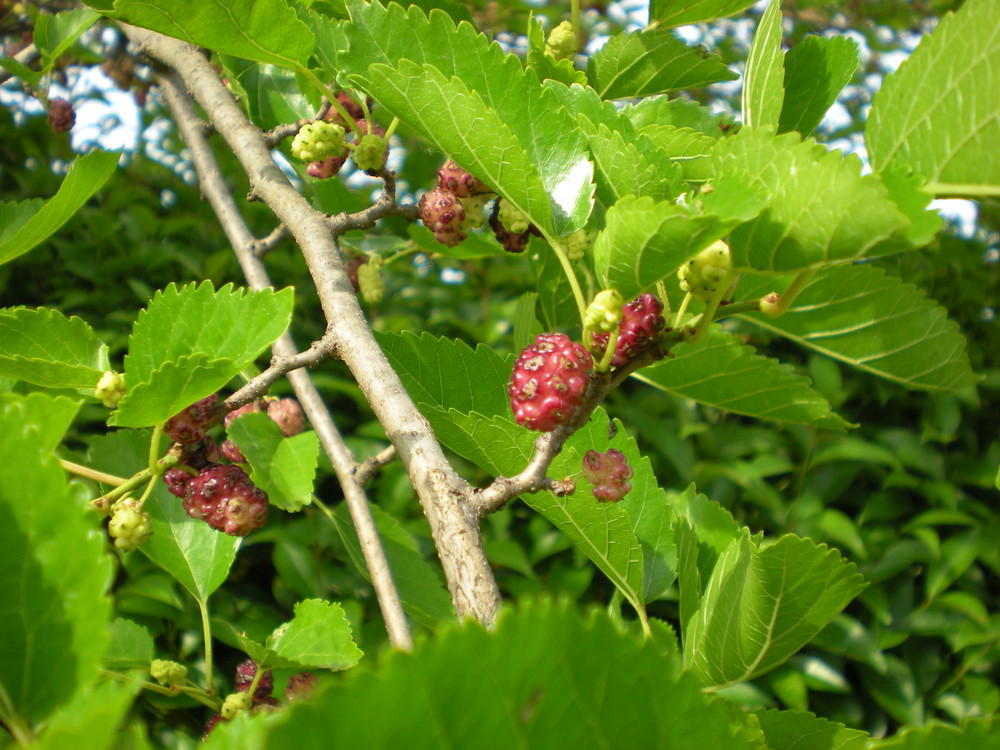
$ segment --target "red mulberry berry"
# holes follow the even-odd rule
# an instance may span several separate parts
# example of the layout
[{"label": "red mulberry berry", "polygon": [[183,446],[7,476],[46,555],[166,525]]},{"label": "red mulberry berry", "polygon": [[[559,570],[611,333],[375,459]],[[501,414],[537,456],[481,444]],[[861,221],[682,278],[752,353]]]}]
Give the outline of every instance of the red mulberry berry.
[{"label": "red mulberry berry", "polygon": [[284,398],[267,401],[267,414],[279,427],[283,436],[288,437],[302,433],[305,425],[305,419],[302,409],[297,400],[290,398]]},{"label": "red mulberry berry", "polygon": [[454,160],[449,160],[438,170],[438,188],[449,191],[458,198],[466,198],[479,193],[489,192],[477,178],[462,168]]},{"label": "red mulberry berry", "polygon": [[467,237],[467,233],[462,229],[462,224],[465,218],[465,209],[459,199],[449,191],[440,188],[436,188],[422,195],[419,204],[420,218],[425,225],[434,232],[435,239],[448,246],[456,246]]},{"label": "red mulberry berry", "polygon": [[48,120],[53,130],[57,132],[67,132],[72,129],[76,118],[73,106],[69,101],[61,98],[51,99],[49,105],[48,116]]},{"label": "red mulberry berry", "polygon": [[218,399],[217,394],[212,394],[190,406],[168,420],[164,426],[164,431],[170,439],[177,443],[186,444],[200,442],[205,438],[205,429],[212,415]]},{"label": "red mulberry berry", "polygon": [[[235,687],[238,692],[248,692],[258,669],[257,665],[252,659],[248,659],[238,665],[235,672]],[[274,680],[271,670],[264,670],[252,697],[255,703],[264,701],[272,694]]]},{"label": "red mulberry berry", "polygon": [[582,465],[584,476],[593,486],[593,496],[602,502],[618,502],[632,489],[629,480],[633,477],[633,472],[624,454],[614,449],[609,449],[606,453],[602,454],[594,450],[587,451],[583,458]]},{"label": "red mulberry berry", "polygon": [[507,387],[515,420],[528,429],[549,432],[568,420],[579,404],[589,383],[593,360],[585,348],[562,334],[540,334],[534,343],[523,350],[516,362]]}]

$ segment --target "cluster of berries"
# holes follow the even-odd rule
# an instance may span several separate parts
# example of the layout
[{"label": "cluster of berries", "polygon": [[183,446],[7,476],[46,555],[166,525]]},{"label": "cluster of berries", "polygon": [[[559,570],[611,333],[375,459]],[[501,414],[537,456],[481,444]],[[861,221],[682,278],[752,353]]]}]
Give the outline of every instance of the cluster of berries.
[{"label": "cluster of berries", "polygon": [[[254,485],[240,465],[246,460],[235,443],[227,439],[220,448],[211,437],[206,436],[218,398],[215,394],[199,401],[168,420],[164,432],[175,442],[183,446],[184,456],[181,464],[165,471],[163,478],[168,490],[182,500],[185,511],[193,518],[206,521],[211,527],[234,536],[244,536],[264,525],[268,516],[268,495]],[[300,433],[304,430],[304,414],[295,399],[261,399],[234,410],[225,417],[226,428],[238,417],[248,413],[266,412],[286,437]],[[233,463],[229,464],[220,463],[223,457]]]},{"label": "cluster of berries", "polygon": [[[581,402],[591,378],[595,358],[601,359],[611,331],[593,334],[592,355],[584,346],[570,340],[565,334],[549,333],[537,335],[534,343],[524,349],[516,361],[507,388],[515,420],[529,429],[547,432],[554,430],[569,419]],[[612,364],[620,366],[642,353],[656,350],[659,336],[665,325],[662,315],[663,305],[654,295],[644,294],[622,307],[615,353]],[[612,321],[619,317],[613,314]]]},{"label": "cluster of berries", "polygon": [[149,514],[143,511],[142,506],[139,501],[131,497],[124,497],[115,503],[108,526],[108,534],[114,541],[115,547],[123,552],[128,552],[137,548],[152,535],[152,528]]},{"label": "cluster of berries", "polygon": [[[640,354],[649,351],[656,351],[659,337],[665,327],[665,320],[662,315],[663,303],[654,294],[644,293],[622,307],[622,316],[618,325],[617,341],[611,363],[614,367],[620,367]],[[602,357],[608,344],[610,332],[598,332],[593,335],[591,350],[598,359]]]},{"label": "cluster of berries", "polygon": [[[492,190],[480,180],[465,170],[453,160],[449,160],[438,170],[438,186],[423,195],[419,202],[419,212],[421,220],[434,234],[437,241],[449,246],[456,246],[468,236],[469,229],[479,228],[482,224],[484,207],[495,197]],[[524,251],[531,233],[538,235],[538,230],[515,208],[506,204],[501,198],[496,198],[489,219],[489,224],[497,239],[508,252],[518,253]]]},{"label": "cluster of berries", "polygon": [[618,502],[632,489],[629,481],[633,475],[633,470],[629,465],[625,456],[619,450],[611,449],[602,454],[593,449],[587,451],[582,460],[582,468],[584,476],[593,487],[593,496],[602,502]]},{"label": "cluster of berries", "polygon": [[[249,710],[258,711],[275,709],[281,705],[280,701],[272,695],[275,681],[270,670],[266,670],[260,675],[252,695],[249,692],[258,672],[257,664],[250,658],[238,665],[235,672],[235,692],[226,697],[220,712],[212,716],[207,723],[203,735],[204,741],[221,720],[229,721],[242,711]],[[318,678],[310,672],[301,672],[289,678],[285,690],[285,699],[290,702],[308,697],[315,689],[318,683]]]},{"label": "cluster of berries", "polygon": [[[328,179],[338,174],[349,156],[349,149],[343,138],[349,124],[332,104],[324,115],[322,120],[303,126],[293,140],[292,152],[295,157],[308,163],[307,174],[318,179]],[[388,145],[383,128],[373,124],[370,133],[363,107],[347,92],[341,91],[337,96],[337,101],[353,121],[352,131],[356,133],[353,152],[354,161],[358,168],[369,173],[376,173],[384,167],[388,154]],[[339,137],[335,141],[334,147],[321,154],[297,152],[296,143],[303,139],[307,141],[315,136],[311,134],[317,127],[324,130],[333,129],[339,131]],[[371,99],[366,104],[371,105]]]}]

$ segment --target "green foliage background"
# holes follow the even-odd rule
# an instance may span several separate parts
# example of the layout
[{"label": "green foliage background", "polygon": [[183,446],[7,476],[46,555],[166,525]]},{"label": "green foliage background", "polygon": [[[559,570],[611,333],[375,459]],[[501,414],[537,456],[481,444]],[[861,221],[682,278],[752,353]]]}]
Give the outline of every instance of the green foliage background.
[{"label": "green foliage background", "polygon": [[[836,549],[855,564],[869,586],[797,655],[767,675],[722,691],[735,705],[754,710],[770,746],[780,747],[781,726],[767,731],[771,708],[808,712],[879,736],[937,720],[953,722],[992,716],[1000,709],[1000,519],[997,500],[1000,329],[990,313],[998,296],[1000,215],[995,201],[985,200],[971,239],[949,228],[922,251],[873,260],[872,266],[916,284],[944,305],[967,338],[972,365],[984,380],[955,394],[914,392],[793,347],[761,326],[738,324],[747,344],[793,364],[855,429],[841,432],[811,426],[765,423],[708,408],[629,380],[603,407],[628,427],[660,485],[680,494],[692,484],[752,530],[773,538],[790,532]],[[499,674],[513,651],[536,649],[541,683],[557,690],[558,634],[567,627],[576,641],[600,656],[591,666],[594,685],[694,692],[686,676],[613,674],[616,651],[634,648],[621,642],[602,654],[608,624],[580,624],[557,605],[535,603],[508,617],[511,630],[487,647],[483,634],[449,629],[461,656],[448,663],[433,639],[412,657],[384,656],[385,631],[342,507],[335,527],[313,506],[298,514],[274,512],[268,526],[242,544],[235,568],[212,596],[211,616],[223,682],[246,653],[242,635],[261,645],[303,599],[340,601],[364,657],[352,691],[338,681],[310,711],[350,712],[367,701],[392,705],[400,683],[417,679],[429,691],[455,689],[447,675],[482,659]],[[137,154],[56,235],[15,262],[0,266],[0,306],[50,306],[94,324],[118,370],[137,311],[170,282],[211,281],[217,288],[243,279],[210,208],[176,172]],[[416,330],[512,353],[518,295],[545,273],[528,257],[438,255],[419,231],[389,221],[379,236],[347,236],[344,245],[357,251],[413,251],[385,268],[386,301],[369,309],[373,327],[387,335]],[[542,595],[571,601],[577,611],[605,610],[624,629],[620,596],[530,498],[487,517],[486,548],[506,598],[527,601]],[[148,559],[135,553],[118,560],[112,602],[115,614],[147,629],[159,657],[198,661],[201,634],[198,601]],[[392,559],[411,572],[399,586],[423,608],[410,614],[427,635],[451,619],[449,601],[438,576],[418,560],[435,562],[427,525],[399,464],[383,470],[370,490]],[[0,107],[0,197],[6,200],[53,196],[61,181],[46,166],[74,155],[38,115],[15,122],[14,112]],[[885,42],[877,27],[904,31],[958,3],[899,4],[865,0],[846,11],[822,2],[786,3],[789,43],[833,25],[860,33],[875,52],[869,69],[899,41]],[[344,367],[332,361],[313,374],[360,458],[383,446],[384,434]],[[193,700],[142,694],[140,731],[155,746],[192,747],[208,714]],[[315,340],[323,331],[303,261],[289,244],[267,258],[276,287],[295,286],[293,333],[298,341]],[[104,408],[83,406],[59,455],[80,462],[108,453]],[[430,186],[442,155],[403,128],[409,147],[399,178],[414,191]],[[525,29],[530,5],[470,3],[480,29]],[[671,623],[681,618],[676,586],[669,586],[648,608],[653,617]],[[515,700],[531,705],[531,686],[497,684],[492,706]],[[348,194],[336,185],[309,186],[316,205],[343,206]],[[335,504],[341,491],[322,458],[315,492]],[[286,718],[269,742],[310,742],[307,731]],[[272,229],[267,209],[250,203],[243,208],[253,231],[262,236]],[[135,686],[108,685],[93,705],[124,705]],[[217,150],[237,196],[249,188],[231,156]],[[818,133],[820,141],[860,131],[863,101],[855,100],[853,122],[837,133]],[[725,38],[717,49],[728,64],[745,58],[745,49]],[[362,732],[347,719],[337,728],[343,743],[361,743]],[[726,102],[726,94],[711,88],[691,91],[695,100]],[[93,556],[94,538],[81,532],[73,552]],[[488,478],[458,456],[455,461],[472,481]],[[462,284],[444,283],[444,269],[463,272]],[[683,717],[667,716],[662,726],[683,732]],[[520,736],[515,716],[505,716],[511,741]],[[147,121],[160,114],[154,101],[142,111]],[[620,727],[600,725],[608,737],[623,737]],[[550,3],[545,13],[557,19],[566,9]],[[922,736],[905,746],[924,747]],[[566,727],[547,728],[561,738]]]}]

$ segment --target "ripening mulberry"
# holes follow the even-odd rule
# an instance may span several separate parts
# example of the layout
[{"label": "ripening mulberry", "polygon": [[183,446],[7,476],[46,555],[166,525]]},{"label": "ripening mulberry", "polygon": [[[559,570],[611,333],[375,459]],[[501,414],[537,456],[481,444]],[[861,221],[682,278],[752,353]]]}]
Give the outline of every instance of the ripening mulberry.
[{"label": "ripening mulberry", "polygon": [[569,419],[581,401],[590,381],[593,361],[586,349],[563,334],[551,333],[537,336],[535,342],[523,350],[517,360],[508,384],[508,391],[515,420],[525,428],[546,432],[552,431]]}]

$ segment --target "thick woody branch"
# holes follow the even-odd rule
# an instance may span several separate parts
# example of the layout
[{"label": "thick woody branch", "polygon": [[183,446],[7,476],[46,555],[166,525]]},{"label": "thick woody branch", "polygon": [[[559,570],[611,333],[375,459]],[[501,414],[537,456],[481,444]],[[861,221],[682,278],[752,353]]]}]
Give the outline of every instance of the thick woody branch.
[{"label": "thick woody branch", "polygon": [[[246,118],[207,60],[187,43],[140,29],[128,28],[128,34],[145,52],[177,71],[185,85],[227,143],[249,177],[253,194],[268,204],[298,243],[316,286],[320,302],[341,359],[348,366],[407,470],[428,521],[458,615],[471,616],[486,624],[493,623],[499,603],[499,592],[483,548],[476,512],[467,506],[472,488],[454,472],[425,418],[421,415],[374,338],[356,298],[325,217],[316,211],[293,187],[275,163],[261,134]],[[291,379],[306,374],[298,369],[289,374]]]},{"label": "thick woody branch", "polygon": [[[308,352],[297,353],[290,335],[286,332],[273,346],[276,363],[232,397],[230,401],[246,403],[265,392],[269,384],[286,373],[338,476],[358,535],[391,643],[402,650],[412,649],[412,637],[362,485],[353,476],[357,465],[333,422],[329,412],[307,373],[297,368],[307,364],[314,364],[329,356],[331,345],[318,342]],[[202,129],[198,126],[201,121],[175,73],[162,76],[162,89],[192,155],[203,193],[216,213],[251,286],[256,289],[270,287],[270,280],[261,262],[250,249],[253,244],[253,238],[230,193]]]}]

